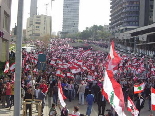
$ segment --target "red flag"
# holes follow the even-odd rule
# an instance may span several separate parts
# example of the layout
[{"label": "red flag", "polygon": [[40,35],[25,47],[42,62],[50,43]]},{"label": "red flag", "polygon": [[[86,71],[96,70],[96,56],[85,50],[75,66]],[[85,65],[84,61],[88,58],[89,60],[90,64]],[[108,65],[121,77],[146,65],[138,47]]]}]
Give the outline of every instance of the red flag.
[{"label": "red flag", "polygon": [[154,110],[155,112],[155,89],[153,88],[151,88],[151,106],[152,110]]},{"label": "red flag", "polygon": [[127,104],[127,110],[132,113],[133,116],[138,116],[139,112],[137,108],[135,106],[133,102],[130,98],[129,96],[128,99],[128,103],[127,101],[128,106]]},{"label": "red flag", "polygon": [[[117,54],[114,48],[114,42],[112,41],[111,43],[110,50],[108,58],[109,61],[107,69],[110,70],[117,66],[120,62],[121,60],[120,56]],[[109,64],[110,64],[110,65],[109,66]]]},{"label": "red flag", "polygon": [[66,103],[64,101],[66,98],[63,93],[62,86],[61,87],[61,82],[59,82],[58,85],[58,96],[61,104],[64,108],[66,105]]},{"label": "red flag", "polygon": [[8,73],[9,69],[9,62],[7,61],[5,65],[4,73]]}]

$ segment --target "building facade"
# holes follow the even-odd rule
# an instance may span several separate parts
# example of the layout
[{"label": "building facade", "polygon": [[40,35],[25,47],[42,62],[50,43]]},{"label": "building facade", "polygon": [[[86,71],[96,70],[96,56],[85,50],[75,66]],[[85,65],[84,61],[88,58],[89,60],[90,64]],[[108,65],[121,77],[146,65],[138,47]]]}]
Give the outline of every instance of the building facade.
[{"label": "building facade", "polygon": [[79,2],[81,1],[77,0],[64,0],[63,9],[63,22],[62,33],[74,33],[78,32],[79,22]]},{"label": "building facade", "polygon": [[30,17],[34,17],[32,16],[37,15],[37,1],[39,0],[31,0],[30,11]]},{"label": "building facade", "polygon": [[10,33],[10,29],[11,13],[11,6],[12,0],[0,0],[0,61],[4,62],[4,61],[8,60],[9,56],[9,47]]},{"label": "building facade", "polygon": [[[140,8],[139,23],[140,28],[141,27],[146,26],[152,24],[153,24],[154,20],[153,22],[153,17],[155,17],[155,13],[154,15],[155,11],[153,10],[155,10],[154,6],[155,7],[154,5],[155,1],[153,0],[140,0]],[[155,18],[154,19],[155,21]]]},{"label": "building facade", "polygon": [[111,13],[110,18],[111,16],[110,22],[111,20],[110,27],[110,28],[113,33],[122,32],[128,31],[136,28],[139,26],[139,14],[140,4],[140,0],[111,0],[111,11],[110,11]]},{"label": "building facade", "polygon": [[46,35],[51,35],[51,30],[52,32],[51,27],[51,16],[43,15],[34,15],[33,17],[29,17],[27,20],[26,33],[26,38],[31,38],[31,39],[45,36]]}]

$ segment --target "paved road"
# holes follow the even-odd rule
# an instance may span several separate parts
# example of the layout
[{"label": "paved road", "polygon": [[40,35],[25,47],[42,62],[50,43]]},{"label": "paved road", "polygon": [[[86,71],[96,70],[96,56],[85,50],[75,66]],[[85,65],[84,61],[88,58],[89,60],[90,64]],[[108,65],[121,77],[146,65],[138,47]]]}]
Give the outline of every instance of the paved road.
[{"label": "paved road", "polygon": [[[75,100],[71,101],[73,102],[69,102],[68,100],[65,101],[67,105],[68,110],[69,108],[69,112],[70,114],[73,110],[74,105],[75,106],[79,106],[80,110],[80,113],[84,114],[86,113],[87,105],[78,105],[78,99]],[[11,110],[7,109],[2,109],[0,106],[0,116],[13,116],[13,106]],[[149,111],[148,110],[148,101],[146,101],[145,104],[145,106],[142,110],[140,114],[142,114],[139,116],[148,116],[152,113]],[[44,109],[44,116],[48,116],[49,110],[49,108],[52,102],[51,98],[48,98],[46,101],[46,105]],[[92,111],[91,116],[97,116],[97,112],[98,110],[96,102],[93,106],[93,107]],[[33,106],[33,116],[37,116],[37,113],[35,113],[35,106]],[[132,116],[130,112],[126,111],[125,112],[127,116]],[[58,114],[58,116],[60,116],[60,111],[58,107],[56,107]],[[106,109],[110,109],[110,106],[107,102]],[[155,116],[155,111],[153,111],[154,116]],[[22,116],[22,109],[21,111],[21,116]],[[105,113],[107,113],[106,110]]]},{"label": "paved road", "polygon": [[[70,102],[67,100],[65,101],[67,105],[67,109],[68,107],[70,114],[73,110],[74,105],[75,106],[79,106],[80,110],[80,113],[85,114],[86,114],[87,105],[78,105],[78,99],[75,99],[77,100],[72,100],[74,101]],[[144,110],[143,108],[140,114],[142,114],[139,116],[149,116],[151,113],[152,112],[148,111],[148,101],[146,101],[145,104]],[[97,113],[98,115],[97,111],[98,112],[97,104],[95,103],[93,106],[93,107],[92,111],[91,116],[98,116]],[[131,113],[125,110],[126,115],[128,116],[132,116]],[[108,104],[107,102],[106,109],[110,109],[110,107],[109,102]],[[58,113],[59,111],[59,109],[57,108]],[[155,112],[153,112],[154,116],[155,114]],[[107,113],[107,111],[104,112]]]}]

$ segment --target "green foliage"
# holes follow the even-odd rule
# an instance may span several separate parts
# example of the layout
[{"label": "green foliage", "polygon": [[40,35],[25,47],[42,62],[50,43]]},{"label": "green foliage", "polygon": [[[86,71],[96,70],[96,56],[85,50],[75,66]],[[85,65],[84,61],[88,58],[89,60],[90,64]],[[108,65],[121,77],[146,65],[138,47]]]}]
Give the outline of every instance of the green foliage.
[{"label": "green foliage", "polygon": [[111,37],[111,33],[105,29],[105,27],[101,25],[97,26],[99,25],[94,25],[90,27],[86,27],[86,29],[81,32],[77,33],[69,34],[66,35],[67,38],[78,39],[82,39],[83,40],[87,39],[88,41],[88,39],[92,40],[96,40],[107,39],[110,35]]}]

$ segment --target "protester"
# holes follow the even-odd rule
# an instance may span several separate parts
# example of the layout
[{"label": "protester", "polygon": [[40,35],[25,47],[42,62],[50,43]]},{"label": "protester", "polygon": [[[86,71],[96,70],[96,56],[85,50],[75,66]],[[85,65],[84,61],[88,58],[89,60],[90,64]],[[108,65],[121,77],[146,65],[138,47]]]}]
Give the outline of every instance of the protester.
[{"label": "protester", "polygon": [[98,105],[98,116],[103,115],[104,115],[106,104],[106,100],[102,93],[102,88],[98,93],[97,103]]},{"label": "protester", "polygon": [[136,104],[136,108],[137,108],[139,112],[139,116],[140,116],[140,112],[141,110],[144,106],[145,101],[140,92],[138,95],[138,99],[137,97],[136,102],[137,100]]},{"label": "protester", "polygon": [[94,100],[94,96],[91,91],[90,89],[89,92],[86,98],[87,106],[87,108],[86,115],[90,116],[92,108],[92,107]]},{"label": "protester", "polygon": [[53,103],[57,104],[56,105],[57,107],[58,97],[58,84],[56,82],[53,88]]},{"label": "protester", "polygon": [[3,82],[1,89],[1,96],[2,108],[5,108],[6,95],[6,86]]},{"label": "protester", "polygon": [[79,87],[77,94],[78,92],[79,94],[79,104],[85,105],[84,104],[84,97],[85,89],[86,85],[85,85],[84,81],[82,81],[80,86]]},{"label": "protester", "polygon": [[72,113],[73,116],[80,116],[79,107],[78,106],[74,106],[74,109]]},{"label": "protester", "polygon": [[40,88],[40,90],[38,94],[38,100],[41,100],[42,102],[42,114],[43,112],[43,111],[45,103],[45,96],[46,96],[44,92],[43,94],[43,88]]},{"label": "protester", "polygon": [[73,98],[74,86],[71,80],[67,86],[68,88],[68,95],[69,101],[70,103]]},{"label": "protester", "polygon": [[52,104],[52,106],[49,112],[49,116],[56,116],[57,114],[57,112],[55,108],[55,104]]},{"label": "protester", "polygon": [[[25,94],[24,100],[28,99],[32,99],[33,97],[32,92],[32,88],[28,88],[26,93]],[[32,108],[31,104],[26,104],[26,113],[27,115],[27,110],[29,110],[29,116],[32,116]]]},{"label": "protester", "polygon": [[9,108],[10,107],[10,103],[11,93],[11,86],[9,82],[7,82],[6,85],[6,100],[7,104],[6,108]]}]

